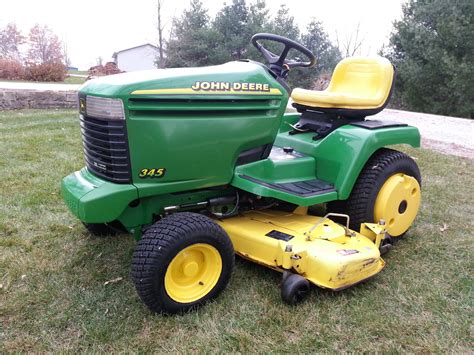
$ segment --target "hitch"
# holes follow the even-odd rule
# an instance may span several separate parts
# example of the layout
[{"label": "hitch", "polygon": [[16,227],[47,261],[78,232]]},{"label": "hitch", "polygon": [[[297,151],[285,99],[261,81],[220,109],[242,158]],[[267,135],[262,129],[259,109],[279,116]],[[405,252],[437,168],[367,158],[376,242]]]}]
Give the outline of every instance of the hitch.
[{"label": "hitch", "polygon": [[374,242],[376,246],[380,251],[381,255],[385,254],[391,249],[392,245],[392,240],[391,236],[387,233],[385,220],[381,219],[378,223],[362,223],[360,229],[360,234],[364,235]]}]

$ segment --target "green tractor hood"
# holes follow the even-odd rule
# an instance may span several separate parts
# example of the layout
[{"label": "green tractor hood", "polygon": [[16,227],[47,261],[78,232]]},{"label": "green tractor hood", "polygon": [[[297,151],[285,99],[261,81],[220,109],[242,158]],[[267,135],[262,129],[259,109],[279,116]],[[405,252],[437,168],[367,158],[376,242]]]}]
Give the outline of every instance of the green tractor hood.
[{"label": "green tractor hood", "polygon": [[195,68],[172,68],[125,73],[98,78],[85,83],[80,89],[81,94],[90,94],[96,96],[127,98],[146,95],[167,95],[176,96],[189,95],[193,97],[197,95],[208,95],[239,96],[243,95],[256,96],[268,96],[287,97],[286,91],[274,78],[265,67],[258,63],[247,61],[235,61],[220,65]]},{"label": "green tractor hood", "polygon": [[[77,205],[77,200],[83,201],[88,195],[88,203],[105,212],[86,218],[85,214],[80,216],[83,221],[94,223],[106,213],[108,221],[119,216],[122,211],[106,212],[102,203],[106,194],[98,191],[123,186],[125,201],[120,202],[122,210],[132,201],[170,194],[228,185],[232,180],[236,166],[263,159],[268,155],[277,135],[288,100],[288,92],[263,65],[254,62],[236,61],[217,66],[197,68],[164,69],[118,74],[89,81],[80,88],[79,96],[84,106],[81,110],[81,121],[87,170],[106,182],[89,189],[87,195],[75,186],[79,185],[84,172],[70,176],[63,188],[74,187],[64,193],[73,211],[86,209]],[[91,96],[119,99],[123,102],[123,119],[99,119],[87,113],[86,102]],[[114,179],[113,172],[121,168],[119,179]],[[115,148],[120,153],[109,152]]]}]

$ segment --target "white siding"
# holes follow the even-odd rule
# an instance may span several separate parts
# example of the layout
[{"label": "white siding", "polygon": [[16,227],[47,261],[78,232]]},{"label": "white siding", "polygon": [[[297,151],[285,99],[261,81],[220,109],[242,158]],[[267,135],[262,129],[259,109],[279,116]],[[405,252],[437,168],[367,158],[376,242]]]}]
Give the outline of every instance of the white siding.
[{"label": "white siding", "polygon": [[118,68],[122,70],[127,72],[132,71],[152,69],[156,69],[155,62],[156,58],[158,54],[157,49],[149,45],[134,48],[117,53],[117,57],[116,61]]}]

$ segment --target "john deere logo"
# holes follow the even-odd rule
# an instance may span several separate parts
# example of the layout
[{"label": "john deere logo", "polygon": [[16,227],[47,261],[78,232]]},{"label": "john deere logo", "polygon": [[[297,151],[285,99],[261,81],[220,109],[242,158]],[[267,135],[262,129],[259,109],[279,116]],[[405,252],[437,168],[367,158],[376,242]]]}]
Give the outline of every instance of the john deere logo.
[{"label": "john deere logo", "polygon": [[269,84],[256,83],[246,82],[219,82],[209,81],[196,81],[192,87],[191,85],[192,90],[197,91],[232,91],[255,92],[270,92]]}]

